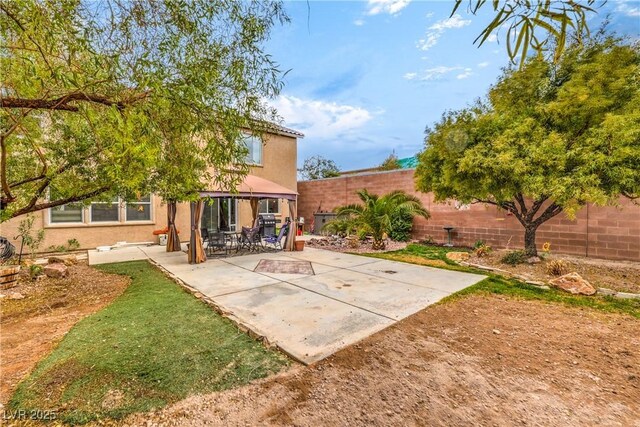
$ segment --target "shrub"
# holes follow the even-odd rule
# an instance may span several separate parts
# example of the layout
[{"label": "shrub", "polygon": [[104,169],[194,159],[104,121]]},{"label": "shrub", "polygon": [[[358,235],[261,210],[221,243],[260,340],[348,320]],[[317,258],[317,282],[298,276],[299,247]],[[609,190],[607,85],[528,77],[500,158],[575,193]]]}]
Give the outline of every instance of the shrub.
[{"label": "shrub", "polygon": [[395,241],[409,241],[413,224],[413,216],[415,215],[403,208],[399,208],[390,215],[390,222],[389,237]]},{"label": "shrub", "polygon": [[67,246],[68,250],[75,250],[80,248],[80,245],[77,239],[73,238],[67,241]]},{"label": "shrub", "polygon": [[474,243],[473,248],[474,249],[478,249],[479,247],[486,246],[484,240],[478,240]]},{"label": "shrub", "polygon": [[37,264],[33,264],[29,266],[29,275],[31,280],[33,280],[38,276],[42,275],[44,270],[42,266]]},{"label": "shrub", "polygon": [[344,237],[356,231],[356,226],[354,221],[350,218],[346,217],[337,218],[330,221],[325,224],[323,231],[328,233],[337,235],[341,237]]},{"label": "shrub", "polygon": [[547,274],[555,276],[560,276],[566,274],[568,271],[568,266],[566,262],[557,258],[556,260],[550,260],[546,266],[546,270]]},{"label": "shrub", "polygon": [[501,262],[507,264],[514,266],[525,262],[527,258],[525,251],[521,250],[516,250],[506,254],[502,257]]},{"label": "shrub", "polygon": [[476,245],[474,245],[474,252],[477,257],[481,257],[485,256],[491,252],[492,248],[486,244],[482,243],[478,246],[476,241]]}]

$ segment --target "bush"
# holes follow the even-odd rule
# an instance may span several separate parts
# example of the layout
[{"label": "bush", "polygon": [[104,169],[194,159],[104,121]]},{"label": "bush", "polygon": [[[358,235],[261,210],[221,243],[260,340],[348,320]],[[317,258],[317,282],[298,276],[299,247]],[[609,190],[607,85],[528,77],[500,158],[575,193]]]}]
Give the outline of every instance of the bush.
[{"label": "bush", "polygon": [[351,234],[356,231],[356,226],[354,220],[350,218],[343,217],[334,219],[326,223],[323,229],[323,233],[324,232],[344,237]]},{"label": "bush", "polygon": [[527,256],[524,250],[517,250],[508,253],[502,257],[501,262],[507,264],[514,266],[523,263],[527,260]]},{"label": "bush", "polygon": [[566,274],[568,271],[568,266],[566,262],[562,260],[557,259],[549,261],[546,267],[547,274],[555,276],[560,276]]},{"label": "bush", "polygon": [[35,279],[42,274],[43,274],[44,269],[41,265],[35,264],[33,264],[29,266],[29,275],[31,280]]},{"label": "bush", "polygon": [[391,214],[390,219],[389,237],[395,241],[409,241],[413,224],[413,214],[404,209],[400,208]]},{"label": "bush", "polygon": [[477,241],[475,245],[474,246],[474,252],[477,257],[481,257],[485,256],[491,252],[492,248],[481,241],[478,242],[482,242],[479,246]]}]

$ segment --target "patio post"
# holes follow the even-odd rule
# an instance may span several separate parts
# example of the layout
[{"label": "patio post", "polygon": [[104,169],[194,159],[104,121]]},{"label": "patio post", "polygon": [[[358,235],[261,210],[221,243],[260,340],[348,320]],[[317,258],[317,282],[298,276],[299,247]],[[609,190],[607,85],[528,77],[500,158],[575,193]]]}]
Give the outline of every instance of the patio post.
[{"label": "patio post", "polygon": [[203,208],[203,201],[199,200],[198,202],[190,202],[191,231],[189,248],[188,253],[188,261],[190,264],[206,262],[206,256],[202,245],[202,241],[199,228],[201,215]]},{"label": "patio post", "polygon": [[176,228],[175,224],[175,220],[177,209],[177,205],[175,201],[169,201],[167,204],[168,233],[166,251],[168,252],[181,251],[181,246],[178,234]]},{"label": "patio post", "polygon": [[288,200],[289,212],[291,219],[288,232],[285,246],[286,250],[291,251],[295,251],[295,242],[297,231],[297,196],[296,199],[292,199]]}]

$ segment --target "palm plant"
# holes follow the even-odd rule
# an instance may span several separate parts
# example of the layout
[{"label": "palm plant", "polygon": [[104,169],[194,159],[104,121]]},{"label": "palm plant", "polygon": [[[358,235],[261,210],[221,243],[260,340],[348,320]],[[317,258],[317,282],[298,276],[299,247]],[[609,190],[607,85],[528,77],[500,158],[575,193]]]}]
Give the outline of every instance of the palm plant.
[{"label": "palm plant", "polygon": [[427,219],[431,216],[417,197],[408,194],[403,191],[397,190],[381,196],[369,193],[365,188],[356,192],[363,204],[352,204],[340,207],[335,210],[339,219],[350,218],[357,224],[359,228],[365,230],[373,236],[373,249],[378,250],[385,249],[384,235],[389,233],[391,225],[392,216],[397,210],[401,209],[415,216],[421,216]]}]

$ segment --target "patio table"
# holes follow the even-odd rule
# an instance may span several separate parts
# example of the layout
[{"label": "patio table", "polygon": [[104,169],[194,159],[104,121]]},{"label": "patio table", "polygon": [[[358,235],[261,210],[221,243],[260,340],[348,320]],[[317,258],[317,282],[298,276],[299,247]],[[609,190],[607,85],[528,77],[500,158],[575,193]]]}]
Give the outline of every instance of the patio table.
[{"label": "patio table", "polygon": [[223,233],[225,236],[226,241],[229,243],[229,250],[235,249],[237,253],[238,252],[240,247],[239,242],[241,232],[235,231],[224,231]]}]

